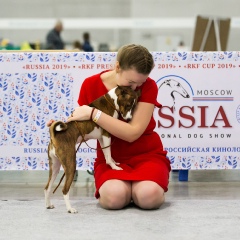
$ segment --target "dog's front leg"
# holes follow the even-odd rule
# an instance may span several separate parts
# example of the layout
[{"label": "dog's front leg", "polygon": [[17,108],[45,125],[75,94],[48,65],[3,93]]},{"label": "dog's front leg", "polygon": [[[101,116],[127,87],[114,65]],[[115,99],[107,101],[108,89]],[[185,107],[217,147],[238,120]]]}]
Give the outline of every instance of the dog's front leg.
[{"label": "dog's front leg", "polygon": [[117,163],[112,159],[111,154],[111,145],[110,147],[111,141],[111,137],[105,136],[103,134],[102,139],[99,139],[100,144],[104,154],[105,158],[107,164],[111,166],[112,169],[118,170],[122,170],[122,168],[117,166],[118,163]]}]

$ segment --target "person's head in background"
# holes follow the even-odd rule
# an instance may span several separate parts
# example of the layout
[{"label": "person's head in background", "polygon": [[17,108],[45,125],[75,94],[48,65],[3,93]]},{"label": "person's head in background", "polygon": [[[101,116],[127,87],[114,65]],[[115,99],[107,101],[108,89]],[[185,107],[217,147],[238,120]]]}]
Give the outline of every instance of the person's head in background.
[{"label": "person's head in background", "polygon": [[83,35],[83,40],[87,42],[91,41],[90,40],[90,34],[88,32],[84,32]]},{"label": "person's head in background", "polygon": [[88,32],[84,32],[83,35],[83,43],[82,47],[83,51],[88,52],[93,52],[94,50],[94,49],[90,42],[90,34]]},{"label": "person's head in background", "polygon": [[61,33],[59,32],[63,31],[63,23],[59,20],[58,20],[55,25],[54,29],[58,32]]},{"label": "person's head in background", "polygon": [[77,40],[73,42],[73,49],[80,50],[82,50],[82,45],[80,41]]}]

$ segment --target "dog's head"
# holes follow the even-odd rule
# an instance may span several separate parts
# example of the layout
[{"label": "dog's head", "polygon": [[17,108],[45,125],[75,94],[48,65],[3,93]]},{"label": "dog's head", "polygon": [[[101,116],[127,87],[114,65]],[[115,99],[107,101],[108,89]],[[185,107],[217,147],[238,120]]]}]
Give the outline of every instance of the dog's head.
[{"label": "dog's head", "polygon": [[119,112],[123,118],[124,119],[128,121],[132,119],[132,117],[133,111],[137,104],[138,98],[139,98],[141,94],[141,90],[135,91],[129,86],[119,86],[115,88],[114,91],[116,95],[115,104],[118,109]]}]

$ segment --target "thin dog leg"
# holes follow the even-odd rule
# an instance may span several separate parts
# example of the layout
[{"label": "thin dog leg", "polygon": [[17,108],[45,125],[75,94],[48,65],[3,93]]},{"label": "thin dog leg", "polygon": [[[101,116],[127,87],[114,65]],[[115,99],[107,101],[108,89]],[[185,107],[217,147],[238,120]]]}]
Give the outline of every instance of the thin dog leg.
[{"label": "thin dog leg", "polygon": [[68,213],[77,213],[77,210],[71,207],[71,205],[69,199],[69,190],[66,195],[63,195],[66,205],[66,207],[68,211]]},{"label": "thin dog leg", "polygon": [[[102,139],[99,139],[99,142],[103,151],[105,158],[107,164],[111,166],[112,169],[118,170],[122,170],[122,168],[117,166],[115,166],[119,164],[117,163],[112,159],[111,154],[111,146],[110,148],[111,139],[110,137],[102,136]],[[108,146],[110,147],[105,148],[103,147]]]},{"label": "thin dog leg", "polygon": [[49,179],[44,191],[45,195],[45,201],[46,207],[47,209],[51,209],[54,208],[54,205],[51,204],[50,197],[52,187],[55,180],[59,172],[61,166],[60,162],[57,157],[51,156],[53,157],[49,157]]},{"label": "thin dog leg", "polygon": [[72,208],[69,199],[69,192],[71,185],[73,181],[76,168],[76,155],[75,151],[74,154],[68,154],[71,155],[67,158],[69,159],[63,159],[62,163],[67,163],[69,164],[66,166],[63,164],[63,166],[65,173],[65,183],[62,191],[66,206],[68,212],[71,213],[77,213],[77,210],[74,208]]}]

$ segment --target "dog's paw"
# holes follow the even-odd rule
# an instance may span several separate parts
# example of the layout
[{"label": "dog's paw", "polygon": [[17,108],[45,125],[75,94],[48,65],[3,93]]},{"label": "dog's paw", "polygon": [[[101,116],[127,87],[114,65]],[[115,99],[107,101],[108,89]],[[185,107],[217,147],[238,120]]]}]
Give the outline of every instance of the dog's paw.
[{"label": "dog's paw", "polygon": [[115,165],[111,165],[112,169],[117,170],[124,170],[122,168]]},{"label": "dog's paw", "polygon": [[55,208],[54,205],[50,205],[45,207],[48,209],[52,209]]},{"label": "dog's paw", "polygon": [[73,208],[69,208],[71,209],[68,209],[68,213],[77,213],[79,212],[75,209]]},{"label": "dog's paw", "polygon": [[112,163],[116,165],[120,165],[120,163],[117,163],[112,157]]}]

